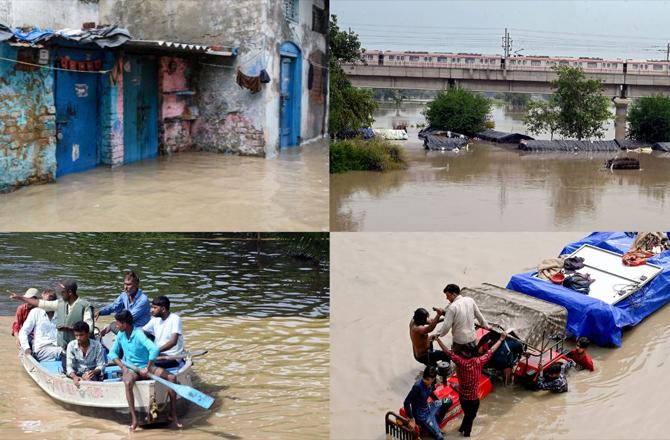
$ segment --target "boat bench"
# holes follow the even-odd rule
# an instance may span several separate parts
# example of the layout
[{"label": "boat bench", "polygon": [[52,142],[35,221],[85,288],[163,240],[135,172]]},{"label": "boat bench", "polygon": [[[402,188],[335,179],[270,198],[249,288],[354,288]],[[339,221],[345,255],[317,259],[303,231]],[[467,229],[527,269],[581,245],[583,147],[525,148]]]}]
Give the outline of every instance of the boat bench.
[{"label": "boat bench", "polygon": [[[104,382],[118,382],[122,380],[121,375],[121,368],[116,365],[112,366],[105,367]],[[40,365],[51,373],[54,374],[64,374],[65,372],[63,369],[61,361],[40,361]],[[176,374],[183,365],[183,361],[176,367],[165,369],[172,374]]]}]

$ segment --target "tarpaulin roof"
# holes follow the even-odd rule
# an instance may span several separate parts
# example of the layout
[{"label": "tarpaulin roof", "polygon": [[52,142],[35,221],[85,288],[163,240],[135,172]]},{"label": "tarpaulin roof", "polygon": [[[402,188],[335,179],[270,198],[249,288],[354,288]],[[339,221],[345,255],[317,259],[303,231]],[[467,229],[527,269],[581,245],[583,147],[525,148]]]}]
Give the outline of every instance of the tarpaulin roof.
[{"label": "tarpaulin roof", "polygon": [[429,134],[424,137],[424,149],[443,151],[442,150],[450,151],[456,148],[462,148],[468,144],[468,138],[451,138]]},{"label": "tarpaulin roof", "polygon": [[502,143],[518,143],[522,140],[534,140],[534,138],[530,136],[519,133],[511,133],[498,131],[490,129],[482,132],[477,133],[476,136],[481,139],[487,141]]},{"label": "tarpaulin roof", "polygon": [[117,47],[122,45],[131,39],[131,36],[127,29],[121,28],[116,25],[84,30],[63,29],[55,31],[50,29],[31,28],[30,30],[23,30],[19,28],[13,28],[0,24],[0,42],[11,41],[28,43],[32,45],[38,45],[50,41],[61,41],[72,42],[80,44],[94,44],[101,48],[112,47]]},{"label": "tarpaulin roof", "polygon": [[622,148],[615,140],[607,141],[596,141],[564,140],[525,140],[520,142],[518,148],[527,151],[566,151],[570,152],[581,151],[618,151]]},{"label": "tarpaulin roof", "polygon": [[[610,305],[596,298],[582,294],[562,286],[535,277],[536,271],[517,274],[510,279],[507,288],[563,306],[568,310],[567,332],[574,337],[586,336],[597,344],[603,346],[613,345],[620,346],[622,342],[622,329],[634,326],[670,301],[670,250],[647,260],[651,263],[662,267],[662,272],[635,293],[614,305]],[[622,254],[628,251],[634,240],[634,236],[619,232],[598,232],[590,235],[579,241],[568,244],[559,254],[571,254],[585,244]]]},{"label": "tarpaulin roof", "polygon": [[461,293],[465,296],[472,297],[489,324],[496,324],[506,331],[513,330],[521,340],[536,348],[542,349],[553,335],[564,335],[568,316],[567,310],[562,306],[490,284],[485,283],[480,286],[464,288]]}]

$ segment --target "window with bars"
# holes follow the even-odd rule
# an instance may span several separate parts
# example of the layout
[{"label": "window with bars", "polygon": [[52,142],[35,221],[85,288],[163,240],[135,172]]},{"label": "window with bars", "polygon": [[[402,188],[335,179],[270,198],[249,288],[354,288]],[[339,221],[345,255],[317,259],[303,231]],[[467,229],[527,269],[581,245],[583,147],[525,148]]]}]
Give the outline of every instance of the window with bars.
[{"label": "window with bars", "polygon": [[298,22],[299,16],[299,0],[283,0],[284,15],[287,20],[294,22]]},{"label": "window with bars", "polygon": [[328,30],[328,21],[327,16],[324,9],[320,8],[313,4],[312,11],[312,31],[317,32],[322,34],[326,34]]}]

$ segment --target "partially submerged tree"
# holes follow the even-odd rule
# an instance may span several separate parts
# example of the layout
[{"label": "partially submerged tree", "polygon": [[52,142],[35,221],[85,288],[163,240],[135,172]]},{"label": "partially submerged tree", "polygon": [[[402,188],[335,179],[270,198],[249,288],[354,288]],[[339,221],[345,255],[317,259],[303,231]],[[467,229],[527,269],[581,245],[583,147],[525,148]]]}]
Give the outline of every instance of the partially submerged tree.
[{"label": "partially submerged tree", "polygon": [[524,122],[527,129],[531,134],[539,134],[547,132],[551,134],[549,138],[553,140],[554,133],[559,129],[559,121],[560,109],[556,107],[553,103],[541,100],[532,100],[527,105],[527,109],[524,118]]},{"label": "partially submerged tree", "polygon": [[374,120],[373,114],[379,104],[374,100],[372,91],[354,87],[347,78],[342,68],[343,63],[363,62],[363,50],[357,34],[352,31],[341,31],[337,23],[337,17],[332,15],[329,30],[329,60],[330,80],[329,133],[336,134],[345,131],[371,126]]},{"label": "partially submerged tree", "polygon": [[609,99],[603,95],[603,87],[600,81],[586,78],[581,68],[566,66],[554,67],[559,77],[550,84],[555,90],[550,101],[551,105],[560,109],[558,117],[558,132],[565,137],[571,137],[581,140],[587,138],[602,138],[605,133],[604,124],[613,116],[609,109]]},{"label": "partially submerged tree", "polygon": [[628,123],[628,137],[643,142],[665,142],[670,141],[670,96],[658,95],[640,98],[633,102],[628,111],[627,117]]},{"label": "partially submerged tree", "polygon": [[440,92],[436,98],[428,104],[425,114],[426,118],[431,125],[437,128],[445,130],[449,130],[471,136],[486,129],[486,122],[491,111],[492,104],[490,100],[474,92],[460,88],[452,88]]}]

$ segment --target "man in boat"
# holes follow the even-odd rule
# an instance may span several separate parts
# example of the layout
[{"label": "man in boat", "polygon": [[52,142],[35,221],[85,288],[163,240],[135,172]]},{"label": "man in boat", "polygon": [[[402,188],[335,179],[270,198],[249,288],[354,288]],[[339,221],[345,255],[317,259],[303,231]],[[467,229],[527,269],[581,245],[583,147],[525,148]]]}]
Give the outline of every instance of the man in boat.
[{"label": "man in boat", "polygon": [[[105,316],[125,310],[129,310],[134,319],[135,327],[143,327],[150,319],[150,305],[148,297],[142,291],[139,287],[140,280],[137,274],[133,271],[129,271],[124,273],[124,289],[114,302],[103,307],[98,310],[95,315],[96,320],[101,316]],[[110,331],[116,332],[116,328],[114,322],[101,330],[101,337]]]},{"label": "man in boat", "polygon": [[444,337],[451,329],[452,333],[452,349],[459,352],[459,348],[475,343],[476,339],[475,318],[484,329],[490,327],[480,311],[474,299],[460,295],[460,287],[454,284],[448,284],[443,291],[447,298],[450,304],[446,309],[436,309],[439,314],[444,315],[444,321],[436,337]]},{"label": "man in boat", "polygon": [[163,359],[159,358],[154,365],[164,368],[171,368],[179,365],[178,359],[173,358],[183,354],[184,347],[183,336],[182,321],[179,315],[170,312],[170,301],[168,297],[164,296],[160,296],[153,299],[151,303],[151,312],[152,318],[143,328],[144,332],[153,336],[155,344],[159,347],[160,355]]},{"label": "man in boat", "polygon": [[[16,310],[14,323],[13,321],[11,331],[12,336],[18,336],[19,332],[27,318],[29,313],[34,306],[27,303],[23,303],[18,306]],[[28,288],[23,296],[27,298],[36,298],[39,293],[37,289],[33,288]]]},{"label": "man in boat", "polygon": [[440,315],[438,312],[432,320],[428,311],[424,308],[420,308],[415,311],[409,326],[410,332],[410,337],[412,342],[414,358],[419,362],[427,366],[436,366],[438,361],[449,361],[450,357],[440,350],[434,350],[429,335],[435,328],[439,322]]},{"label": "man in boat", "polygon": [[104,350],[101,343],[90,337],[90,330],[88,324],[83,321],[80,321],[74,324],[73,329],[75,340],[69,342],[66,352],[66,375],[71,378],[76,386],[79,387],[81,380],[90,381],[101,381],[104,373],[104,369],[106,362]]},{"label": "man in boat", "polygon": [[73,327],[76,322],[83,321],[87,323],[92,330],[93,326],[93,317],[92,308],[89,302],[81,298],[77,294],[77,283],[73,280],[67,280],[59,285],[61,292],[61,299],[53,300],[48,300],[33,298],[26,298],[13,293],[10,295],[10,299],[20,300],[33,306],[38,307],[46,311],[57,312],[58,345],[64,352],[67,348],[68,343],[74,339]]},{"label": "man in boat", "polygon": [[[156,367],[154,363],[159,354],[159,347],[152,342],[141,329],[134,326],[134,318],[130,311],[123,310],[115,314],[115,322],[118,332],[108,358],[122,369],[124,384],[131,417],[130,431],[134,431],[138,426],[133,389],[135,382],[139,380],[149,379],[149,374],[157,375],[176,384],[176,377],[160,367]],[[169,388],[168,393],[170,400],[170,413],[169,420],[173,421],[178,428],[182,427],[176,415],[176,392]],[[123,362],[119,358],[120,350],[123,350]]]},{"label": "man in boat", "polygon": [[[406,415],[409,419],[409,425],[412,430],[416,429],[417,424],[429,432],[436,440],[443,440],[444,436],[439,426],[447,413],[451,405],[451,399],[441,400],[434,394],[435,388],[434,382],[436,378],[437,372],[435,367],[427,366],[424,371],[422,377],[413,386],[404,401],[404,407]],[[434,400],[430,403],[427,402],[429,397]]]},{"label": "man in boat", "polygon": [[[26,320],[19,332],[19,339],[21,348],[27,356],[31,355],[38,361],[51,361],[61,359],[64,352],[57,343],[57,318],[54,311],[48,312],[42,309],[33,307],[30,311]],[[48,301],[52,301],[57,299],[55,292],[47,288],[42,294],[42,298]],[[29,341],[29,336],[33,332],[32,350]]]},{"label": "man in boat", "polygon": [[502,332],[498,340],[485,354],[478,356],[477,346],[473,344],[459,347],[459,354],[449,351],[440,338],[437,338],[438,343],[442,349],[450,355],[457,367],[458,389],[460,404],[463,410],[464,416],[459,431],[466,437],[470,437],[473,422],[476,417],[479,407],[480,402],[479,397],[479,385],[483,367],[490,360],[494,353],[500,346],[507,336],[506,332]]}]

